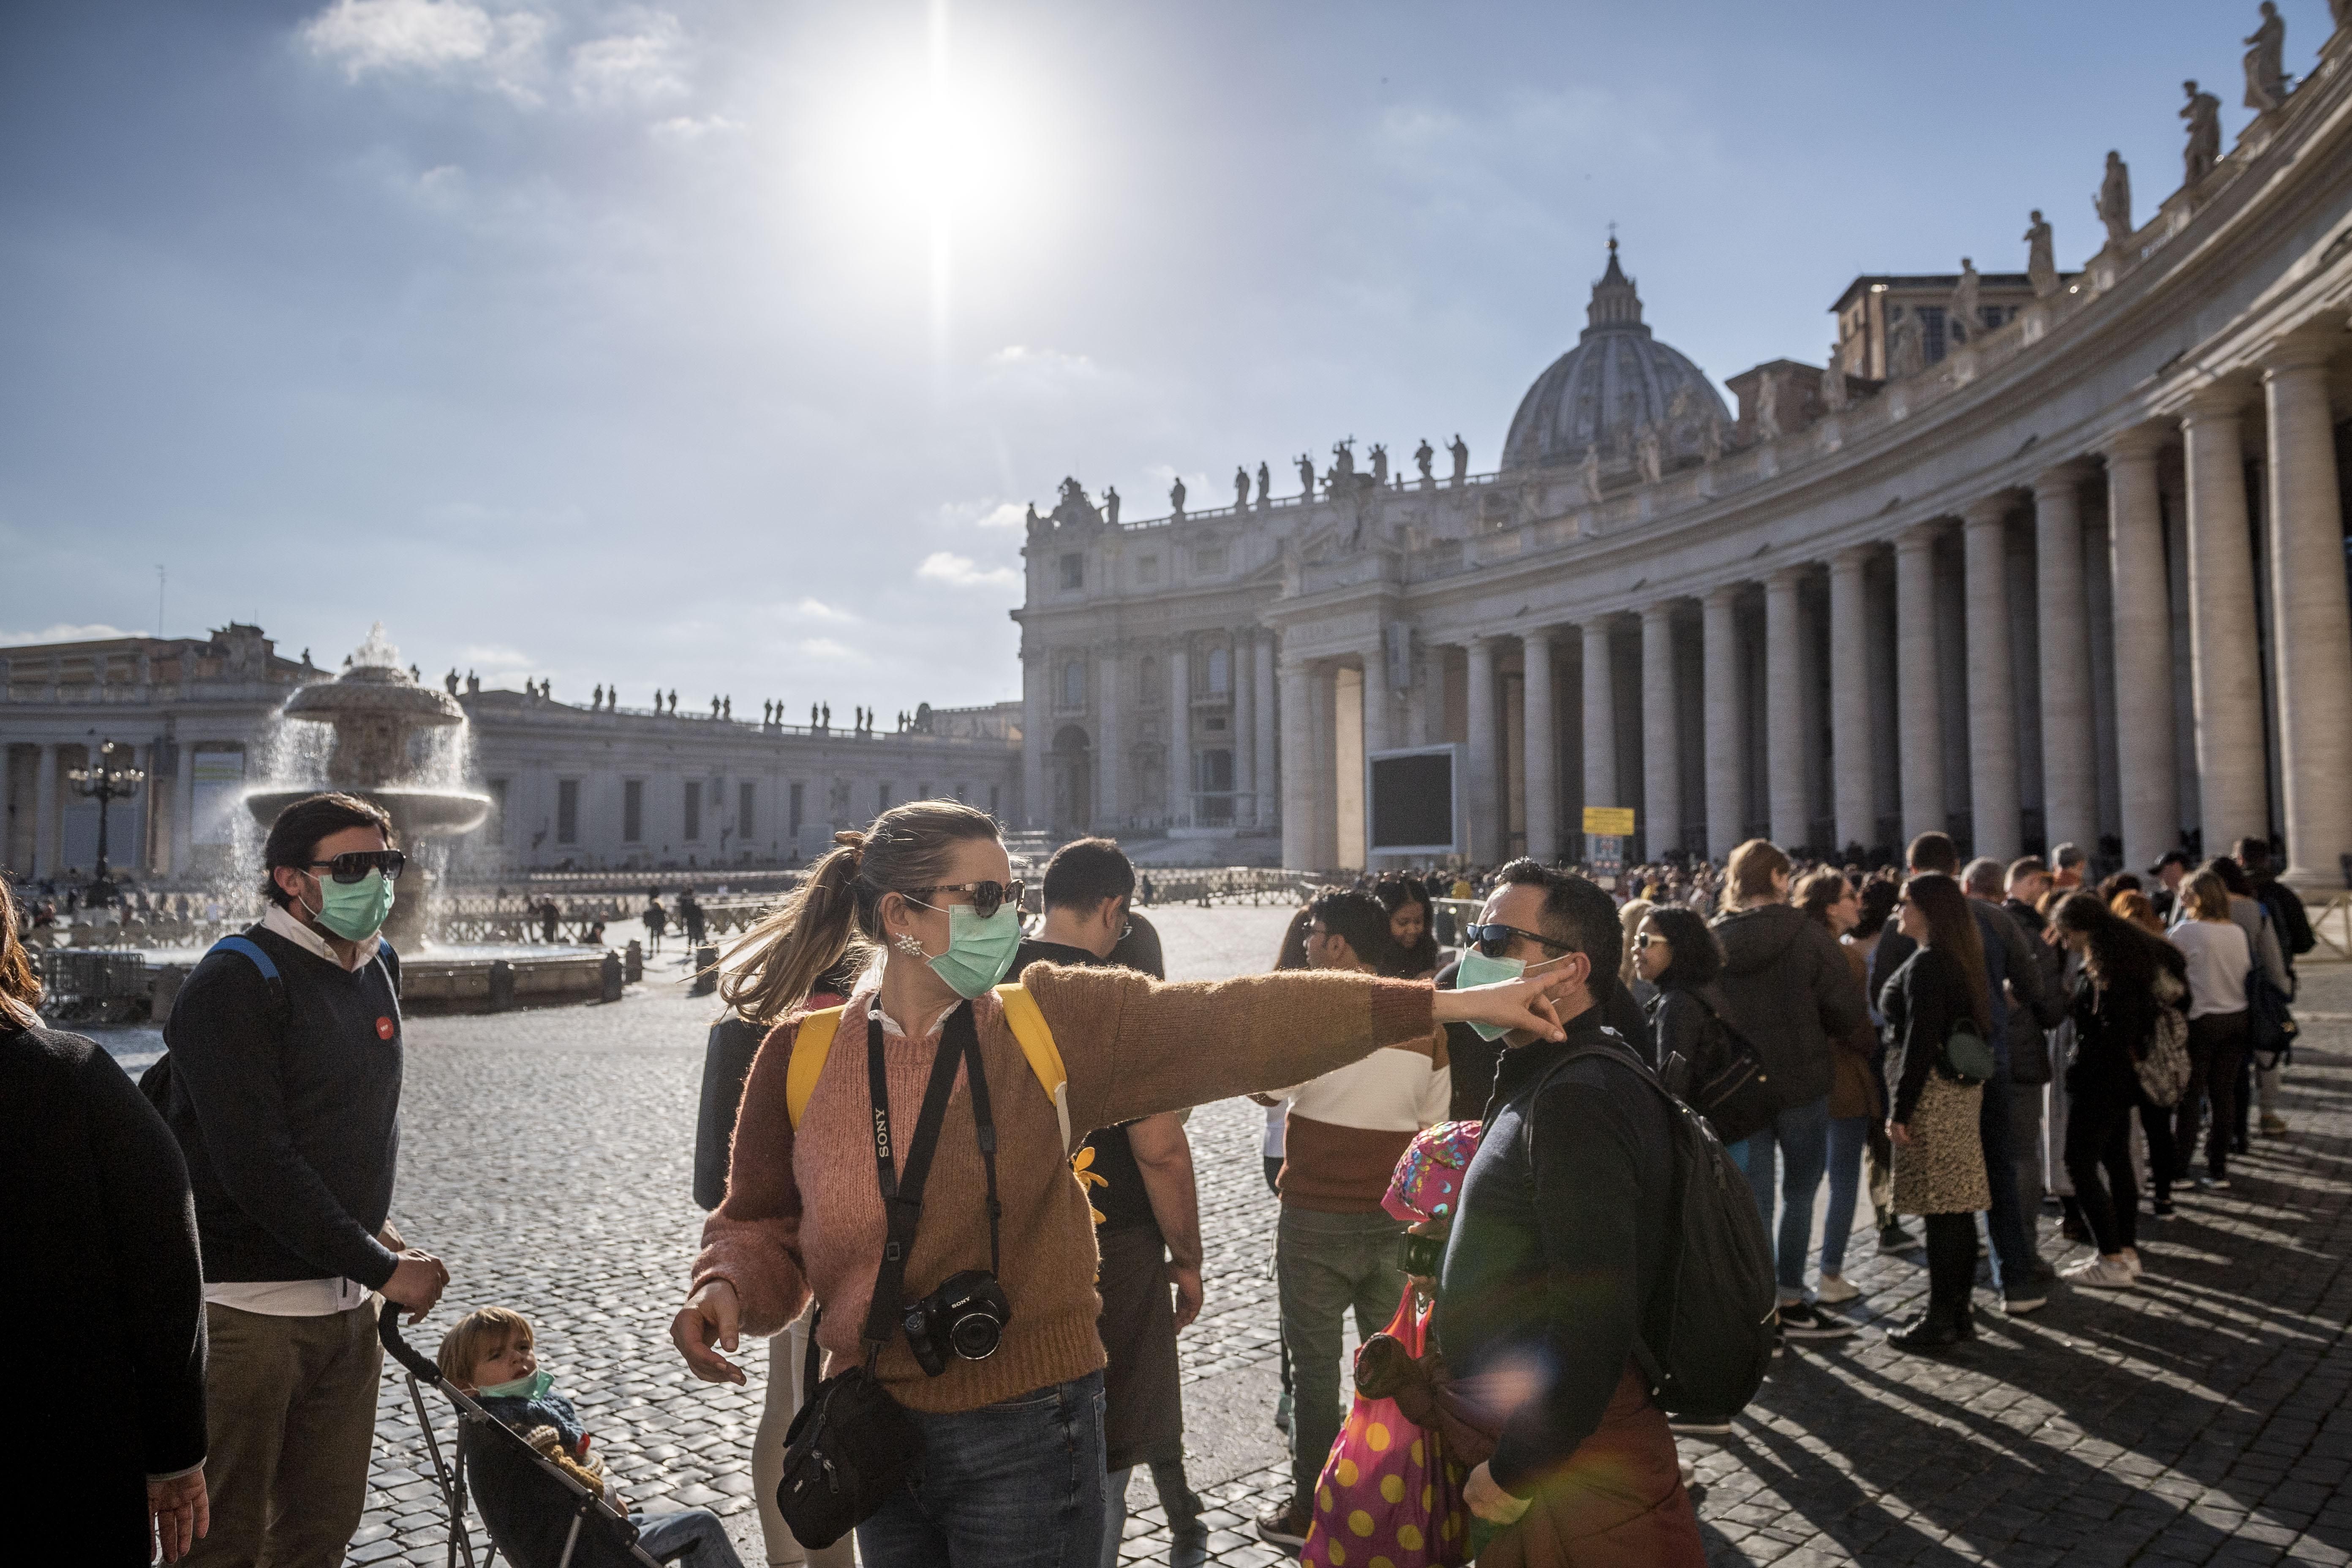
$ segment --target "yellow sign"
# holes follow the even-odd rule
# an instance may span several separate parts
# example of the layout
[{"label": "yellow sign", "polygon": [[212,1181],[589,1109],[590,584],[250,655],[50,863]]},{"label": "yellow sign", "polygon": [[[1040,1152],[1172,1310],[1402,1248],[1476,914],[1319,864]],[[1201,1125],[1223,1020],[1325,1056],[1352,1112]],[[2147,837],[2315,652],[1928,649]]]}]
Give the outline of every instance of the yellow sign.
[{"label": "yellow sign", "polygon": [[1582,815],[1582,830],[1586,835],[1600,836],[1630,837],[1635,832],[1635,809],[1631,807],[1585,806]]}]

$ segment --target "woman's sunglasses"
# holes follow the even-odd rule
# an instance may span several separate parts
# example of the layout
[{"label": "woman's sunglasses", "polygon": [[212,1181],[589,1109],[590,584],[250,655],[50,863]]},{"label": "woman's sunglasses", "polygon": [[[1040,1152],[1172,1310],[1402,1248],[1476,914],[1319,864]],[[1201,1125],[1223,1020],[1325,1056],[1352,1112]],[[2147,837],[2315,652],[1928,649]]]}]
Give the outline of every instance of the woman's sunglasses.
[{"label": "woman's sunglasses", "polygon": [[1024,896],[1024,883],[1017,879],[1008,884],[990,880],[958,884],[938,885],[898,889],[901,894],[909,898],[944,893],[966,893],[975,914],[982,919],[990,919],[1004,903],[1011,902],[1017,910]]},{"label": "woman's sunglasses", "polygon": [[372,871],[381,871],[386,881],[397,881],[408,861],[405,854],[395,850],[349,852],[338,855],[328,860],[310,862],[304,868],[315,870],[321,867],[328,868],[332,880],[344,885],[361,882]]},{"label": "woman's sunglasses", "polygon": [[1485,956],[1496,959],[1505,955],[1515,939],[1524,938],[1559,953],[1572,952],[1572,945],[1512,926],[1490,923],[1467,925],[1465,929],[1465,938]]}]

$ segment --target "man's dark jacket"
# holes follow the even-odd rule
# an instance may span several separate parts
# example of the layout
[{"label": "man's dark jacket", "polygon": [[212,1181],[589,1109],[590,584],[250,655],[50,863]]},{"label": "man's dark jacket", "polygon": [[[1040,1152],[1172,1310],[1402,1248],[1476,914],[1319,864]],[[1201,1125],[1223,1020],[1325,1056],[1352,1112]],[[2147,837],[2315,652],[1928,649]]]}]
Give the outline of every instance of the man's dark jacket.
[{"label": "man's dark jacket", "polygon": [[1868,1021],[1867,1003],[1843,950],[1825,926],[1787,904],[1768,904],[1719,918],[1713,927],[1727,956],[1717,984],[1730,1009],[1729,1022],[1758,1049],[1780,1107],[1788,1110],[1828,1096],[1832,1076],[1832,1037],[1846,1036]]},{"label": "man's dark jacket", "polygon": [[[1569,1020],[1566,1042],[1539,1041],[1502,1051],[1478,1151],[1465,1173],[1462,1194],[1440,1275],[1434,1323],[1451,1379],[1536,1371],[1539,1384],[1505,1426],[1490,1464],[1494,1480],[1517,1495],[1527,1496],[1594,1432],[1622,1376],[1668,1259],[1675,1152],[1664,1101],[1633,1064],[1634,1047],[1604,1026],[1600,1007]],[[1607,1041],[1611,1051],[1559,1066],[1573,1049]]]}]

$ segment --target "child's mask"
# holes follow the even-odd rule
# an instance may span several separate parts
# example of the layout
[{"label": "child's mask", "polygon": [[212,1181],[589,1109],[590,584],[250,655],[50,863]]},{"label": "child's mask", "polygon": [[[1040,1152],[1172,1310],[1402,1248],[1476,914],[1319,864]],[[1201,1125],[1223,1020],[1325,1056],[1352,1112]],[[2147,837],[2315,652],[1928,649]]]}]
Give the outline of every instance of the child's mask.
[{"label": "child's mask", "polygon": [[478,1390],[479,1396],[534,1399],[543,1396],[552,1388],[551,1373],[542,1369],[528,1376],[499,1384],[485,1386]]}]

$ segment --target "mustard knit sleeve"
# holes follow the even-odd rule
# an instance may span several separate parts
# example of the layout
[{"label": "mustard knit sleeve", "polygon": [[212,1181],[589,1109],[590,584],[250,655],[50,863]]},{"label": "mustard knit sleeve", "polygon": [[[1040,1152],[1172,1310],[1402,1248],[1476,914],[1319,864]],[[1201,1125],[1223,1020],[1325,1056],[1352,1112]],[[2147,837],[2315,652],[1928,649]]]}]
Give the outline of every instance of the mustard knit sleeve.
[{"label": "mustard knit sleeve", "polygon": [[1384,1047],[1422,1044],[1433,1032],[1431,984],[1349,973],[1290,972],[1205,983],[1167,984],[1128,971],[1035,964],[1022,975],[1055,1036],[1067,1075],[1074,1131],[1088,1131],[1145,1116],[1304,1082]]}]

